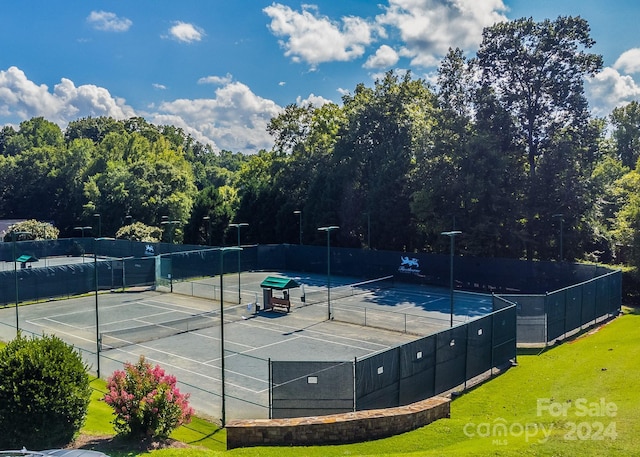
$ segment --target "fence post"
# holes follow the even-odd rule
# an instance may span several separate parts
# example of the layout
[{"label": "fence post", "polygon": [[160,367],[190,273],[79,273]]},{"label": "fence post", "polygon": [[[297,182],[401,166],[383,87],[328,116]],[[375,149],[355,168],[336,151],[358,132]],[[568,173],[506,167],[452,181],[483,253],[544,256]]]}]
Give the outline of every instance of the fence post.
[{"label": "fence post", "polygon": [[492,313],[491,322],[491,336],[490,340],[491,348],[491,359],[490,364],[491,362],[490,373],[490,377],[493,377],[494,373],[494,355],[495,345],[494,341],[495,335],[494,325],[496,313],[495,315],[495,306],[494,308],[494,312]]},{"label": "fence post", "polygon": [[354,357],[353,366],[352,364],[353,382],[353,412],[357,411],[357,396],[356,391],[357,393],[356,386],[356,373],[357,357]]},{"label": "fence post", "polygon": [[272,420],[272,365],[271,358],[268,358],[268,418]]},{"label": "fence post", "polygon": [[549,323],[548,312],[548,297],[549,293],[545,291],[544,302],[544,346],[547,347],[548,345],[548,327]]}]

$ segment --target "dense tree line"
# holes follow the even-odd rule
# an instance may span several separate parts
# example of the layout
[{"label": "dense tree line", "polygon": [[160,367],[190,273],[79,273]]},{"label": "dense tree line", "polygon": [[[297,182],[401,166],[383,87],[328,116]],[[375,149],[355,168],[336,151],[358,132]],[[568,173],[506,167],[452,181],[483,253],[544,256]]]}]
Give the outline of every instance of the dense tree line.
[{"label": "dense tree line", "polygon": [[632,248],[640,236],[640,105],[637,101],[614,110],[608,118],[592,118],[584,94],[584,79],[602,69],[602,57],[588,52],[593,44],[587,22],[580,18],[564,17],[538,22],[526,18],[486,28],[476,57],[467,60],[462,49],[451,49],[440,65],[435,86],[408,73],[388,72],[370,87],[360,84],[337,105],[289,105],[267,126],[275,144],[272,150],[246,155],[225,151],[216,153],[173,126],[154,126],[140,117],[121,121],[108,118],[86,118],[71,122],[65,131],[40,117],[0,130],[0,217],[54,221],[62,235],[81,235],[74,227],[100,225],[102,235],[132,234],[120,228],[134,223],[161,228],[166,240],[170,229],[173,241],[217,245],[236,242],[236,231],[228,224],[243,221],[250,225],[242,229],[242,243],[297,243],[301,229],[304,243],[321,243],[324,238],[317,228],[328,224],[341,226],[333,235],[336,245],[377,249],[442,252],[449,244],[441,232],[454,229],[464,232],[456,241],[457,248],[470,255],[524,258],[640,262],[640,255]]}]

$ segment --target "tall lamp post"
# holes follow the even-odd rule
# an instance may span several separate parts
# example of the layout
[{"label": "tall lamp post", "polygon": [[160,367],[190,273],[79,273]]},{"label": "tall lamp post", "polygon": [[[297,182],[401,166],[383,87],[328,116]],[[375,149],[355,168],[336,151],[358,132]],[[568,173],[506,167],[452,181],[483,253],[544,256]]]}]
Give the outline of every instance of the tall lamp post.
[{"label": "tall lamp post", "polygon": [[295,214],[297,214],[299,217],[299,244],[302,245],[302,211],[300,210],[296,210],[292,213]]},{"label": "tall lamp post", "polygon": [[[238,252],[238,304],[241,304],[241,260],[240,249]],[[240,231],[241,227],[246,227],[250,224],[246,223],[233,223],[228,226],[237,228],[237,247],[240,248],[241,246]]]},{"label": "tall lamp post", "polygon": [[93,242],[94,244],[94,275],[95,297],[95,313],[96,335],[96,348],[97,370],[97,377],[100,378],[100,363],[101,341],[99,329],[99,306],[98,293],[99,289],[98,276],[97,251],[97,246],[98,242],[105,240],[114,240],[114,238],[94,238]]},{"label": "tall lamp post", "polygon": [[12,231],[12,247],[14,262],[15,293],[15,303],[16,325],[16,332],[19,332],[19,310],[18,312],[19,296],[18,278],[17,263],[16,244],[17,238],[21,235],[30,235],[30,232],[22,231]]},{"label": "tall lamp post", "polygon": [[325,231],[327,234],[327,300],[328,304],[327,313],[328,311],[327,317],[328,321],[332,319],[331,311],[330,296],[331,283],[330,282],[331,275],[330,274],[330,235],[331,231],[339,229],[339,226],[326,226],[324,227],[320,227],[316,230],[321,231]]},{"label": "tall lamp post", "polygon": [[79,227],[74,227],[74,231],[75,230],[81,231],[81,237],[84,238],[86,229],[87,230],[91,230],[94,228],[90,226],[77,226]]},{"label": "tall lamp post", "polygon": [[170,260],[170,271],[169,275],[170,283],[170,291],[173,292],[173,274],[172,263],[173,243],[174,229],[175,225],[181,224],[179,220],[168,220],[168,217],[164,216],[161,224],[162,225],[169,227],[169,232],[170,254],[169,258]]},{"label": "tall lamp post", "polygon": [[205,226],[206,234],[207,245],[211,247],[211,220],[210,216],[204,216],[202,220],[208,224]]},{"label": "tall lamp post", "polygon": [[560,213],[559,214],[555,214],[551,217],[556,218],[558,218],[560,222],[560,236],[559,253],[559,258],[561,263],[563,260],[563,226],[564,220],[563,215],[564,214]]},{"label": "tall lamp post", "polygon": [[99,213],[95,213],[93,216],[97,218],[98,218],[98,237],[102,237],[101,228],[101,214]]},{"label": "tall lamp post", "polygon": [[463,233],[460,231],[449,231],[447,232],[442,232],[441,235],[449,236],[450,240],[450,327],[453,327],[454,305],[454,274],[453,276],[454,268],[454,244],[455,236]]},{"label": "tall lamp post", "polygon": [[[81,231],[81,236],[83,240],[84,238],[86,229],[87,230],[91,230],[94,228],[90,226],[77,226],[79,227],[74,227],[74,230],[78,230]],[[83,250],[85,249],[84,242],[83,243],[82,248]],[[82,256],[83,258],[83,262],[84,264],[84,250]]]},{"label": "tall lamp post", "polygon": [[241,251],[242,247],[228,247],[220,249],[220,311],[219,309],[220,317],[221,364],[221,423],[223,428],[226,422],[225,391],[225,369],[224,328],[224,294],[223,290],[224,262],[224,253],[232,251]]}]

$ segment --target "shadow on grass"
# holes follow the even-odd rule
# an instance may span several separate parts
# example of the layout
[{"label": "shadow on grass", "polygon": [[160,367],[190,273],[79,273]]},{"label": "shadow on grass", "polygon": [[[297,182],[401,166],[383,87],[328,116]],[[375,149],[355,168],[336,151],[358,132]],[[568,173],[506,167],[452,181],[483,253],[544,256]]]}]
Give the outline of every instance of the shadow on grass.
[{"label": "shadow on grass", "polygon": [[[201,438],[184,441],[190,445],[197,445],[207,440],[214,440],[226,445],[226,440],[223,435],[219,440],[217,436],[224,429],[220,428],[214,428],[216,429],[207,434],[202,434]],[[183,425],[184,428],[192,430],[198,433],[204,433],[200,431],[191,428],[187,425]]]},{"label": "shadow on grass", "polygon": [[192,445],[172,439],[165,439],[137,438],[117,436],[109,436],[107,437],[90,437],[82,441],[77,448],[80,449],[100,451],[112,457],[134,456],[144,454],[154,450],[175,448],[174,449],[188,448]]},{"label": "shadow on grass", "polygon": [[561,340],[557,340],[547,346],[530,348],[517,348],[517,355],[540,355],[561,345],[566,344],[571,344],[584,337],[597,331],[601,328],[607,325],[619,317],[625,315],[640,315],[640,307],[633,307],[623,306],[620,313],[598,322],[597,324],[589,326],[566,338]]}]

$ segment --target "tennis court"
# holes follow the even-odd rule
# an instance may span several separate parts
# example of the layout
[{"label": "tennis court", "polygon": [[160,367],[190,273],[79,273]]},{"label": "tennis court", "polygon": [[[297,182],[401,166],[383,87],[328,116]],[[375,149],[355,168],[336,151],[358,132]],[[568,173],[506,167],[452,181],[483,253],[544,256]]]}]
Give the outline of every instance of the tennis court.
[{"label": "tennis court", "polygon": [[[224,275],[224,327],[220,327],[219,277],[173,284],[174,294],[152,291],[129,293],[103,293],[93,296],[18,307],[20,327],[25,334],[53,333],[81,349],[95,372],[97,368],[97,338],[101,340],[100,370],[103,377],[122,367],[124,361],[134,362],[141,354],[178,378],[182,390],[191,393],[191,403],[199,412],[217,419],[221,407],[223,377],[228,418],[267,418],[269,403],[269,359],[283,361],[310,360],[352,363],[353,359],[376,353],[448,327],[450,323],[450,296],[448,290],[396,284],[392,287],[370,284],[360,287],[343,286],[354,283],[354,278],[332,277],[331,320],[327,320],[329,306],[325,298],[327,278],[322,275],[304,275],[293,272],[252,272],[240,274],[241,292],[239,296],[238,274]],[[302,287],[291,290],[291,313],[256,311],[256,300],[261,307],[262,297],[261,282],[269,275],[285,276],[296,280]],[[454,323],[464,322],[491,312],[491,296],[456,293]],[[8,340],[15,336],[16,315],[13,306],[0,309],[0,338]],[[224,371],[220,332],[224,331]],[[340,295],[340,287],[349,292]],[[314,292],[319,298],[312,300]]]}]

